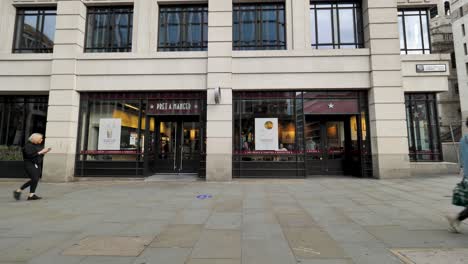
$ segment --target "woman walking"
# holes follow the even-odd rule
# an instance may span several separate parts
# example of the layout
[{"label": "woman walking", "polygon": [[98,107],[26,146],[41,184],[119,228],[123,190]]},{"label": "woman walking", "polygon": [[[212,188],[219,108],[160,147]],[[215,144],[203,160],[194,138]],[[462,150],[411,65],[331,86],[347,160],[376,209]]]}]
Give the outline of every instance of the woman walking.
[{"label": "woman walking", "polygon": [[[459,148],[460,148],[460,164],[462,172],[460,173],[463,175],[464,179],[468,179],[468,134],[462,137]],[[448,216],[447,218],[449,222],[450,227],[450,231],[457,233],[459,233],[460,232],[459,227],[462,221],[468,219],[468,207],[467,207],[455,217],[452,217]],[[468,127],[468,117],[465,125]]]},{"label": "woman walking", "polygon": [[42,144],[43,140],[43,135],[38,133],[33,133],[29,138],[23,149],[23,155],[25,171],[28,176],[30,180],[24,184],[18,189],[13,192],[13,195],[16,200],[20,199],[22,191],[29,187],[30,188],[30,192],[27,200],[38,200],[42,198],[38,196],[35,193],[39,180],[41,177],[42,166],[43,156],[49,152],[52,148],[43,148],[41,144]]}]

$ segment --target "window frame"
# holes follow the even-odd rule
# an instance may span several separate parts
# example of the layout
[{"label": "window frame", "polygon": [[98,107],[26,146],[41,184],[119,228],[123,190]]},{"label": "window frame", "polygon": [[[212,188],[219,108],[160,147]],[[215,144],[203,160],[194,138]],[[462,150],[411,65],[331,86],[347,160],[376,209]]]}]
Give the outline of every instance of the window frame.
[{"label": "window frame", "polygon": [[[398,18],[402,17],[402,23],[403,23],[401,27],[403,31],[403,35],[404,47],[400,47],[400,53],[404,55],[410,54],[411,55],[416,54],[408,52],[416,52],[420,51],[423,53],[416,53],[419,54],[432,54],[432,46],[430,20],[430,11],[425,8],[403,8],[398,10]],[[422,49],[408,49],[408,46],[406,30],[406,20],[404,19],[408,16],[419,16],[421,34],[420,35],[422,45]],[[428,43],[428,48],[425,47],[424,33],[423,20],[423,11],[425,11],[427,27]],[[419,11],[418,15],[414,14],[408,15],[405,16],[405,12],[414,12]]]},{"label": "window frame", "polygon": [[[158,22],[157,29],[158,27],[157,40],[157,51],[160,52],[188,51],[207,51],[208,47],[208,35],[205,40],[205,30],[208,34],[208,15],[209,16],[207,4],[182,4],[178,5],[172,4],[160,4],[158,14]],[[201,46],[188,46],[181,45],[172,47],[167,45],[167,41],[165,42],[166,46],[161,46],[160,40],[160,33],[162,29],[161,21],[162,9],[166,8],[182,8],[182,11],[165,11],[164,14],[171,13],[182,13],[183,19],[179,25],[181,29],[185,34],[185,38],[180,40],[179,43],[188,43],[187,40],[188,27],[189,25],[187,21],[187,14],[192,13],[201,13],[201,23],[196,25],[201,25]],[[166,27],[164,29],[166,32],[166,40],[167,40],[168,29],[167,28],[167,16],[165,22]],[[189,10],[192,8],[199,8],[203,10]],[[205,24],[205,16],[207,21]]]},{"label": "window frame", "polygon": [[[134,22],[133,24],[134,14],[134,5],[115,5],[113,6],[88,6],[86,16],[86,24],[84,45],[83,49],[85,53],[96,53],[119,52],[132,52],[133,42],[133,30]],[[97,14],[104,15],[108,16],[110,23],[106,24],[105,40],[103,44],[104,47],[88,47],[88,40],[90,36],[92,41],[94,38],[94,31],[90,32],[90,27],[91,16],[95,15]],[[124,14],[128,15],[127,36],[127,46],[123,47],[118,47],[112,46],[113,44],[112,32],[114,24],[113,23],[115,14]],[[124,9],[127,8],[127,12],[115,12],[115,10],[120,9]],[[107,8],[107,12],[97,12],[94,10],[106,10]]]},{"label": "window frame", "polygon": [[[22,38],[24,23],[24,18],[27,16],[34,16],[37,18],[41,16],[41,19],[37,19],[36,24],[36,33],[40,23],[41,25],[41,35],[44,31],[44,26],[45,16],[53,16],[57,17],[57,6],[43,6],[39,7],[35,6],[33,7],[17,7],[15,17],[14,32],[12,48],[12,53],[17,53],[22,54],[26,53],[30,54],[39,53],[53,53],[55,43],[55,39],[52,42],[52,48],[40,48],[36,47],[31,49],[21,48],[17,48],[18,37]],[[25,14],[25,11],[36,11],[36,14]],[[19,27],[21,23],[21,33],[18,32]],[[45,11],[56,11],[49,14]],[[40,41],[35,40],[36,46]],[[55,25],[54,32],[56,29],[56,23]],[[24,51],[31,51],[29,52],[22,52]],[[55,31],[53,36],[55,37]],[[20,23],[20,18],[22,18],[21,21]]]},{"label": "window frame", "polygon": [[[443,161],[442,145],[440,137],[440,133],[439,116],[437,104],[437,95],[434,93],[405,93],[405,113],[408,119],[407,121],[408,142],[410,162],[438,162]],[[414,127],[414,117],[412,112],[408,112],[411,107],[416,106],[416,102],[424,102],[426,109],[426,114],[427,118],[429,142],[430,153],[421,153],[417,150],[416,133],[416,127]],[[419,156],[423,156],[425,155],[430,155],[430,159],[419,158]],[[417,99],[416,96],[424,96],[424,99]],[[411,146],[415,147],[414,153],[411,152]],[[431,104],[434,116],[430,116],[431,112]],[[433,127],[435,129],[436,135],[434,135]],[[437,146],[433,143],[437,140]]]},{"label": "window frame", "polygon": [[[287,50],[287,31],[286,8],[286,4],[283,0],[282,2],[270,2],[236,3],[233,4],[233,9],[232,14],[233,18],[232,43],[233,50],[237,51],[248,50]],[[276,18],[279,18],[279,12],[283,11],[283,19],[284,23],[280,23],[278,19],[275,21],[276,29],[276,44],[272,45],[265,45],[263,42],[263,30],[264,20],[262,17],[262,11],[276,11]],[[254,24],[255,28],[254,32],[255,36],[255,45],[243,45],[241,29],[243,23],[239,20],[243,10],[241,7],[245,7],[250,6],[254,8],[249,12],[254,11],[255,20]],[[274,8],[263,9],[263,6],[274,6]],[[283,34],[279,33],[282,25],[284,27]],[[238,27],[238,34],[235,34],[234,27]],[[281,34],[283,36],[284,41],[280,40]]]},{"label": "window frame", "polygon": [[[364,32],[362,10],[362,5],[361,1],[357,0],[336,1],[330,0],[310,0],[309,13],[314,12],[314,17],[309,19],[314,19],[313,23],[311,27],[315,26],[314,32],[315,34],[315,43],[313,43],[314,36],[311,39],[311,47],[314,49],[322,49],[319,47],[328,47],[332,46],[332,49],[342,49],[342,46],[350,46],[354,45],[354,49],[364,48]],[[341,39],[340,16],[340,10],[353,10],[353,23],[354,38],[355,42],[342,42]],[[326,10],[330,11],[331,27],[331,35],[332,39],[331,43],[319,43],[319,31],[320,25],[318,25],[317,10]],[[348,5],[352,3],[352,7],[340,6],[343,5]],[[325,7],[318,7],[321,5],[330,5]],[[334,24],[336,20],[337,25]]]}]

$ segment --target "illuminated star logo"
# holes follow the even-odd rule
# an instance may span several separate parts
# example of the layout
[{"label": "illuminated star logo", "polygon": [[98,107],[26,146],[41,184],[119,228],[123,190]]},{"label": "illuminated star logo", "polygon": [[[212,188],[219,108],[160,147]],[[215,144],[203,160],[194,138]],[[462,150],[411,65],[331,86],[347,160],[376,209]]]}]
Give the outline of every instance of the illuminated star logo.
[{"label": "illuminated star logo", "polygon": [[335,105],[333,103],[329,103],[328,106],[329,109],[334,109]]}]

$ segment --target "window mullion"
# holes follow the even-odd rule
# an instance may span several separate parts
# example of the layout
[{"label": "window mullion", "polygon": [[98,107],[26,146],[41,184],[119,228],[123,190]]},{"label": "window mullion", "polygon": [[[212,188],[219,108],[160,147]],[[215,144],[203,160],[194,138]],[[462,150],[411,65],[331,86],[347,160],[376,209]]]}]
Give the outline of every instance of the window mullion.
[{"label": "window mullion", "polygon": [[402,25],[404,41],[404,50],[405,54],[408,54],[407,35],[406,37],[406,18],[404,10],[400,11],[403,13],[401,13],[402,21]]},{"label": "window mullion", "polygon": [[422,54],[425,54],[425,45],[424,41],[425,43],[424,36],[424,29],[422,19],[422,13],[420,9],[418,13],[419,19],[419,24],[421,32],[420,36],[422,43],[421,41],[422,45]]},{"label": "window mullion", "polygon": [[356,11],[357,13],[357,4],[353,4],[352,13],[353,11],[353,21],[352,19],[354,26],[353,24],[354,36],[354,40],[355,48],[359,48],[359,43],[357,29],[358,31],[358,25]]},{"label": "window mullion", "polygon": [[[41,22],[40,35],[39,33],[40,38],[39,45],[42,45],[40,44],[44,39],[44,34],[45,18],[46,18],[45,11],[41,11]],[[45,47],[40,46],[41,52],[48,52]]]},{"label": "window mullion", "polygon": [[319,40],[318,27],[319,29],[317,14],[317,4],[314,4],[314,10],[315,16],[314,14],[315,22],[315,26],[316,43],[316,49],[318,49],[319,45]]}]

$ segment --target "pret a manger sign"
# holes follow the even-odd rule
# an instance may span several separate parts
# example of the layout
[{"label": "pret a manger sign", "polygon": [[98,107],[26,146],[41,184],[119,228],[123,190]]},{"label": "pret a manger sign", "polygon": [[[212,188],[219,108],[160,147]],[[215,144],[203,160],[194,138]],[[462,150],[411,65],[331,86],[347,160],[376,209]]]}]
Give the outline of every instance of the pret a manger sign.
[{"label": "pret a manger sign", "polygon": [[198,114],[200,111],[199,102],[196,100],[159,100],[155,101],[149,101],[148,112],[149,114],[162,115],[190,114]]}]

